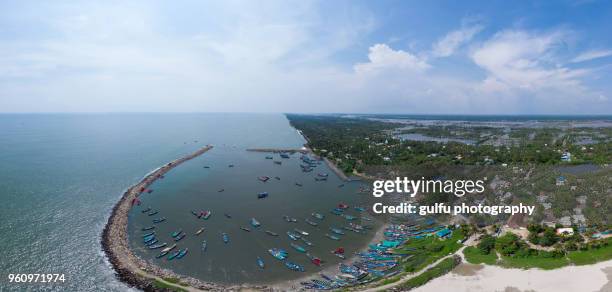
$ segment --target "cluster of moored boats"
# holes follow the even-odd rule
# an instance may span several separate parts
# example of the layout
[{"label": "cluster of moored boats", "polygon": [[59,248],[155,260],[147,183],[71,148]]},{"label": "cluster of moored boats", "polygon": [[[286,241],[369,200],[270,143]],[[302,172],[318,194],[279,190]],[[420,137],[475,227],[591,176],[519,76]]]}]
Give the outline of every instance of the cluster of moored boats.
[{"label": "cluster of moored boats", "polygon": [[[385,240],[377,245],[370,245],[367,251],[356,253],[358,260],[351,264],[339,264],[339,274],[332,277],[322,274],[320,279],[313,279],[308,282],[300,283],[307,289],[332,289],[357,284],[361,284],[379,277],[385,277],[397,273],[394,269],[405,254],[394,254],[389,241],[400,242],[407,240],[409,236],[419,236],[418,231],[425,233],[431,229],[415,230],[413,225],[410,233],[393,226],[385,232]],[[328,212],[343,219],[338,223],[323,227],[326,216],[322,213],[314,212],[307,218],[299,219],[289,216],[283,216],[284,222],[298,224],[303,221],[305,226],[312,228],[329,240],[341,242],[347,233],[363,234],[372,227],[366,222],[373,220],[369,217],[360,215],[366,209],[359,206],[350,207],[343,203],[339,203]],[[166,221],[165,216],[152,219],[152,226],[142,228],[142,236],[144,245],[151,250],[161,249],[156,258],[165,258],[169,261],[181,259],[188,254],[188,248],[179,249],[177,245],[189,235],[181,229],[169,233],[171,245],[165,242],[160,243],[156,235],[156,225]],[[325,261],[308,250],[317,244],[310,239],[312,231],[301,229],[300,224],[296,228],[291,227],[285,232],[289,241],[289,246],[297,256],[305,256],[314,266],[321,266]],[[295,261],[294,256],[290,256],[290,251],[277,247],[268,248],[268,253],[275,259],[281,261],[286,268],[293,271],[304,272],[307,268]],[[279,237],[277,232],[262,229],[262,223],[255,218],[250,218],[248,226],[239,226],[244,232],[253,232],[261,230],[270,236]],[[320,160],[311,158],[305,154],[300,157],[302,171],[309,172],[321,164]],[[192,210],[191,214],[200,220],[209,220],[212,216],[212,210]],[[344,247],[338,247],[330,251],[330,255],[346,260],[347,255]],[[263,256],[256,256],[255,263],[261,269],[265,269],[266,265]],[[148,216],[156,216],[160,211],[147,208],[140,211]],[[318,173],[314,176],[316,181],[325,181],[329,178],[327,173]],[[230,235],[226,232],[220,232],[220,238],[226,244],[230,244]],[[207,240],[201,240],[201,252],[206,252],[208,245]],[[194,237],[204,233],[206,227],[202,227],[193,232]],[[257,198],[261,199],[269,197],[268,192],[257,193]],[[271,178],[267,176],[261,176],[257,178],[263,182],[268,182]],[[289,158],[289,154],[281,152],[281,158]],[[231,214],[225,213],[225,218],[232,219]],[[271,155],[265,159],[274,159]],[[303,186],[296,181],[296,186]],[[280,181],[280,176],[274,178]],[[337,187],[344,187],[343,183]],[[153,190],[144,190],[149,193]]]}]

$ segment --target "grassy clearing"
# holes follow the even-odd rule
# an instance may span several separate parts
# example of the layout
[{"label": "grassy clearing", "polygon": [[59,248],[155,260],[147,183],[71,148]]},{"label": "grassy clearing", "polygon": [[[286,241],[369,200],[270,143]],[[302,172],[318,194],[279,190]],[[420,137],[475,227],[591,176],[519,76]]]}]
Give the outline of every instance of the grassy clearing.
[{"label": "grassy clearing", "polygon": [[410,239],[407,244],[396,250],[397,253],[402,253],[411,255],[411,257],[405,260],[402,264],[406,272],[415,272],[420,270],[439,259],[455,252],[462,247],[462,244],[457,242],[465,237],[460,230],[454,230],[451,237],[443,240],[441,240],[434,236],[431,236],[420,239]]},{"label": "grassy clearing", "polygon": [[494,250],[493,252],[492,250],[489,254],[482,254],[482,253],[478,248],[469,246],[471,247],[466,247],[463,252],[466,260],[470,263],[475,264],[485,264],[492,265],[496,264],[496,263],[498,259],[497,255]]},{"label": "grassy clearing", "polygon": [[421,286],[433,279],[443,275],[447,273],[457,266],[461,262],[459,256],[453,256],[442,261],[433,267],[424,272],[420,275],[410,279],[398,286],[401,290],[406,290]]},{"label": "grassy clearing", "polygon": [[164,282],[162,282],[156,279],[153,284],[156,288],[161,290],[166,289],[173,291],[182,292],[188,292],[186,291],[188,290],[184,289],[170,285]]},{"label": "grassy clearing", "polygon": [[523,269],[538,268],[548,270],[559,268],[567,265],[570,263],[568,259],[564,257],[557,258],[537,256],[519,257],[514,257],[502,256],[502,261],[501,259],[500,265],[507,268],[519,268]]},{"label": "grassy clearing", "polygon": [[607,260],[612,259],[612,243],[597,249],[590,249],[586,251],[576,251],[570,252],[567,256],[573,264],[578,265],[584,265],[593,264],[598,262]]}]

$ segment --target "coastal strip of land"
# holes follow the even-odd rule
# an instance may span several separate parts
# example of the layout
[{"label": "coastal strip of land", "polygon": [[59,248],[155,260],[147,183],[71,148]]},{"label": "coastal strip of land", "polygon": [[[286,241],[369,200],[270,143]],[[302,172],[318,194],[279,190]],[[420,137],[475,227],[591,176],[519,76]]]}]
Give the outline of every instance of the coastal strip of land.
[{"label": "coastal strip of land", "polygon": [[[147,175],[141,181],[127,189],[113,209],[102,234],[102,247],[109,261],[115,270],[119,279],[130,285],[145,291],[154,291],[161,290],[160,285],[186,291],[211,290],[222,291],[224,287],[211,283],[207,283],[194,278],[179,275],[169,270],[161,268],[134,255],[129,248],[127,232],[128,214],[133,204],[138,198],[142,191],[166,173],[182,163],[199,156],[210,150],[214,146],[208,145],[188,155],[165,164]],[[164,279],[179,279],[178,283],[187,285],[177,285],[175,281],[168,281]]]}]

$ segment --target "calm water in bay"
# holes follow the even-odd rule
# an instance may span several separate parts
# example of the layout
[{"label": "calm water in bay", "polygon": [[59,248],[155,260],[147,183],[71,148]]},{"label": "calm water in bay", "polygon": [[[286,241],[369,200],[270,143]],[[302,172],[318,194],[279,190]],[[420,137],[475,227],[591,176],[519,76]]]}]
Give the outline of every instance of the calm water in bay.
[{"label": "calm water in bay", "polygon": [[[3,202],[0,206],[0,240],[3,250],[0,260],[0,290],[18,290],[38,288],[46,290],[95,291],[122,291],[128,288],[116,280],[101,251],[100,234],[112,208],[127,187],[139,181],[146,173],[176,158],[192,152],[205,144],[216,145],[213,150],[173,170],[162,180],[153,185],[154,192],[143,196],[143,207],[150,206],[168,219],[157,230],[160,240],[170,242],[170,232],[181,229],[189,234],[178,245],[190,248],[190,253],[179,261],[154,260],[163,266],[199,278],[227,283],[261,283],[293,278],[304,275],[287,270],[265,252],[269,247],[280,247],[290,252],[290,259],[305,266],[308,273],[316,271],[304,255],[292,250],[285,232],[296,227],[312,233],[308,239],[316,245],[310,251],[333,264],[336,260],[328,254],[331,248],[342,245],[351,252],[364,245],[371,235],[347,234],[341,242],[335,242],[323,237],[328,226],[346,224],[345,220],[330,214],[329,210],[341,201],[351,205],[367,205],[368,195],[356,195],[357,182],[338,189],[340,182],[323,164],[309,174],[301,173],[297,154],[277,165],[265,159],[266,154],[245,152],[246,147],[300,147],[304,141],[281,114],[102,114],[80,115],[65,114],[49,115],[23,115],[0,115],[0,194]],[[8,273],[65,273],[65,284],[7,285]],[[140,227],[150,224],[151,218],[135,210],[130,216],[129,230],[135,252],[146,259],[153,259],[155,253],[143,249]],[[319,211],[327,216],[318,230],[303,223],[302,219],[314,211]],[[248,233],[240,230],[238,226],[247,226],[251,216],[262,222],[262,229]],[[213,216],[207,221],[197,219],[189,213],[191,209],[213,211]],[[319,172],[331,173],[328,182],[315,182],[313,177]],[[299,224],[287,224],[282,218],[284,214],[301,219]],[[260,271],[255,265],[257,255],[266,261],[266,270]],[[232,240],[229,244],[223,244],[219,232],[227,232]],[[257,201],[256,194],[262,191],[270,192],[270,198]],[[207,226],[206,231],[198,237],[192,235],[199,226]],[[208,251],[201,254],[200,245],[205,238],[209,243]],[[280,234],[277,239],[262,232],[268,228]],[[271,176],[271,180],[264,184],[256,179],[261,175]],[[223,213],[232,213],[233,219],[224,218]],[[297,180],[304,185],[300,188],[294,185]]]}]

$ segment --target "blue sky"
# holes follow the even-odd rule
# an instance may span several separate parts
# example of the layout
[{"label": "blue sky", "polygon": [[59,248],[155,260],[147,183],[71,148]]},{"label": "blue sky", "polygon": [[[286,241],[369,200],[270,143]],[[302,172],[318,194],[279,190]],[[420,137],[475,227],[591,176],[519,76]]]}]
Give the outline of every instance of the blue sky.
[{"label": "blue sky", "polygon": [[73,1],[5,1],[0,3],[0,112],[318,112],[496,114],[612,114],[612,2],[577,0],[573,1],[181,1],[101,1],[97,3]]}]

